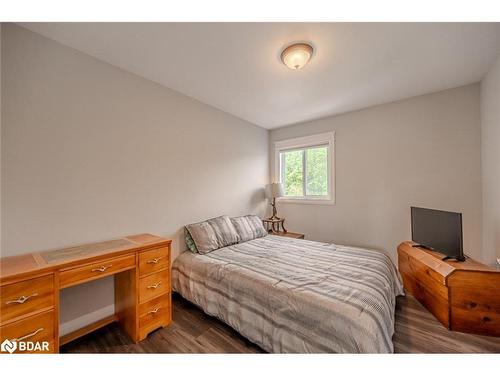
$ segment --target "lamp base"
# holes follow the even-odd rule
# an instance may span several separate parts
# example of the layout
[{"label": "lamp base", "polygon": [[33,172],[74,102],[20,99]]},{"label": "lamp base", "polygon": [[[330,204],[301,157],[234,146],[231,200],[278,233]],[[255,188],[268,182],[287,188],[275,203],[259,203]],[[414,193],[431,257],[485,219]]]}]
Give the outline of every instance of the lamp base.
[{"label": "lamp base", "polygon": [[284,226],[284,218],[281,218],[277,216],[276,202],[276,198],[273,198],[271,203],[270,203],[273,209],[272,216],[263,220],[264,224],[265,222],[266,230],[270,233],[276,233],[280,232],[280,224],[282,229],[281,232],[287,233],[287,231]]},{"label": "lamp base", "polygon": [[266,219],[267,220],[282,220],[281,218],[277,216],[276,199],[277,198],[273,198],[272,202],[270,204],[272,207],[272,216]]},{"label": "lamp base", "polygon": [[272,216],[267,218],[264,220],[274,221],[278,221],[283,220],[283,219],[275,215]]}]

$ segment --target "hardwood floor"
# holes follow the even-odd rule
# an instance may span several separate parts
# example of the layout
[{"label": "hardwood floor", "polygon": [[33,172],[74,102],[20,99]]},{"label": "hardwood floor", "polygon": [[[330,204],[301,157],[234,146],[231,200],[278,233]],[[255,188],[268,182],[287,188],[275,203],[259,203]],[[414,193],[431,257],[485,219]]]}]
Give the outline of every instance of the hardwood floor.
[{"label": "hardwood floor", "polygon": [[[77,340],[61,347],[61,352],[66,353],[263,353],[261,349],[244,338],[231,328],[218,320],[205,314],[199,309],[176,294],[173,299],[173,323],[167,328],[158,330],[149,335],[147,339],[137,344],[133,343],[120,329],[117,324],[112,324]],[[399,297],[396,310],[396,332],[393,338],[396,353],[500,353],[500,338],[466,334],[448,331],[417,301],[412,296],[407,297]]]},{"label": "hardwood floor", "polygon": [[493,337],[461,333],[447,330],[441,323],[412,296],[398,297],[396,311],[395,335],[393,337],[394,347],[396,353],[500,353],[500,337]]},{"label": "hardwood floor", "polygon": [[178,295],[173,294],[173,322],[166,328],[157,330],[149,335],[146,339],[135,345],[120,328],[117,323],[111,324],[73,342],[66,344],[60,348],[62,353],[187,353],[263,353],[262,349],[244,338],[230,327],[216,319],[207,315],[201,310]]}]

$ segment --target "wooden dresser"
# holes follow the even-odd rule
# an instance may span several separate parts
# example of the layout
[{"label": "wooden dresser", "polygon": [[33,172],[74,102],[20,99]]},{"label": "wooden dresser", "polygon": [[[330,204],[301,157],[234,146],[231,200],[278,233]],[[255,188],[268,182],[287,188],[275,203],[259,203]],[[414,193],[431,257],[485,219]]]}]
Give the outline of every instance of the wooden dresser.
[{"label": "wooden dresser", "polygon": [[[25,342],[24,349],[27,347],[26,342],[48,342],[48,351],[33,350],[37,352],[59,352],[59,346],[117,320],[125,332],[136,342],[142,340],[152,331],[158,328],[167,326],[171,321],[171,290],[170,275],[171,241],[151,234],[139,234],[97,243],[3,258],[0,259],[0,343],[6,340],[15,341],[19,351],[21,341]],[[59,293],[61,289],[113,275],[115,283],[115,314],[64,336],[59,337]]]},{"label": "wooden dresser", "polygon": [[445,327],[451,330],[485,335],[500,336],[500,271],[496,270],[469,258],[464,262],[457,262],[452,260],[442,261],[444,255],[439,253],[411,246],[415,244],[409,240],[398,245],[398,258],[399,270],[402,276],[405,290],[416,297]]}]

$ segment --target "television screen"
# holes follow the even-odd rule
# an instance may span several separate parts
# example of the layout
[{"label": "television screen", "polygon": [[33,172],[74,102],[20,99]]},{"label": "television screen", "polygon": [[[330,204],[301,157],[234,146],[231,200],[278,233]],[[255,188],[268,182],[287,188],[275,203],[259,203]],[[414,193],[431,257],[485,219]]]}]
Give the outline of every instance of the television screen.
[{"label": "television screen", "polygon": [[462,217],[461,213],[457,213],[417,207],[411,207],[411,216],[412,240],[418,244],[443,254],[450,258],[460,260],[464,260],[463,251],[462,226]]}]

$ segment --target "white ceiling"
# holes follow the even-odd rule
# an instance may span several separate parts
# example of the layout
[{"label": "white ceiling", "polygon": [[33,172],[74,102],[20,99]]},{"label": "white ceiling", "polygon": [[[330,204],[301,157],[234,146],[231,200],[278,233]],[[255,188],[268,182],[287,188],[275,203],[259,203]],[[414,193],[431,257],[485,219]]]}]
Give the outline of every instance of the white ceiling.
[{"label": "white ceiling", "polygon": [[[332,115],[479,81],[500,51],[500,23],[237,23],[21,23],[20,25],[114,65],[156,82],[258,125],[269,129]],[[291,71],[278,60],[282,48],[294,41],[308,41],[316,48],[313,59],[303,70]]]}]

